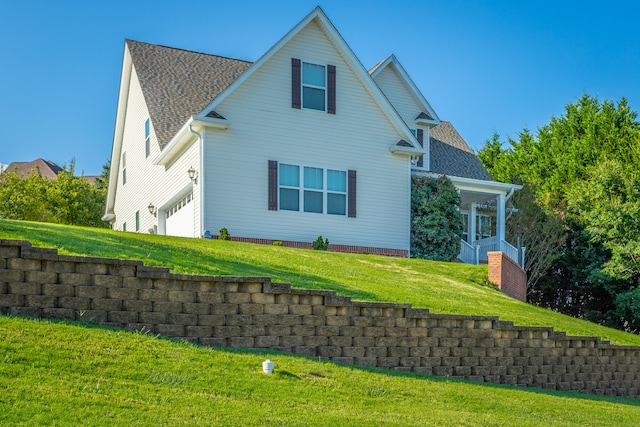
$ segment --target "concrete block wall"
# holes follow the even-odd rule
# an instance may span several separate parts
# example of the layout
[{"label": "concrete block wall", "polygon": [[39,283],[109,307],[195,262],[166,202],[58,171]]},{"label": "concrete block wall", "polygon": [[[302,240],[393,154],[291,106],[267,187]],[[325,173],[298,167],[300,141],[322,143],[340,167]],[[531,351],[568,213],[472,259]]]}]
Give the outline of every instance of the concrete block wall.
[{"label": "concrete block wall", "polygon": [[500,251],[488,252],[488,280],[493,283],[501,290],[508,295],[523,302],[526,302],[527,292],[527,280],[526,273],[520,265]]},{"label": "concrete block wall", "polygon": [[141,261],[59,255],[55,249],[34,248],[26,241],[0,240],[0,313],[92,322],[135,330],[142,330],[210,346],[272,349],[344,363],[447,376],[475,381],[612,395],[638,397],[640,388],[640,347],[613,346],[594,337],[569,337],[550,328],[518,327],[494,317],[433,314],[425,309],[415,309],[406,304],[355,302],[329,291],[293,289],[288,284],[276,284],[264,277],[225,277],[172,274],[167,268],[145,266]]}]

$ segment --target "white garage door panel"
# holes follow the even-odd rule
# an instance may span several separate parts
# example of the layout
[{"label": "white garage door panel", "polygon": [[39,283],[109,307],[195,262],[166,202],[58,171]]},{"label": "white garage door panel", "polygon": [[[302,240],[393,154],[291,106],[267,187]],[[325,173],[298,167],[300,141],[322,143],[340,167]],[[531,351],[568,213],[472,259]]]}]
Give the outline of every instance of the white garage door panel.
[{"label": "white garage door panel", "polygon": [[171,236],[194,237],[194,204],[192,200],[189,200],[189,202],[180,207],[177,211],[173,212],[171,216],[166,219],[166,234]]}]

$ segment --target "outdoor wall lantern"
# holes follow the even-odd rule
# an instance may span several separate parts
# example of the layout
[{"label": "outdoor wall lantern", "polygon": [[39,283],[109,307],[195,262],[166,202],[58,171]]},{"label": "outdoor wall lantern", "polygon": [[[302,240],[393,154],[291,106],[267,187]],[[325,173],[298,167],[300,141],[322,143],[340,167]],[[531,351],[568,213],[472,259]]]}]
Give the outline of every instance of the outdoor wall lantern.
[{"label": "outdoor wall lantern", "polygon": [[149,212],[153,215],[156,216],[157,216],[157,209],[151,202],[148,207]]},{"label": "outdoor wall lantern", "polygon": [[196,170],[192,167],[190,167],[190,168],[188,171],[188,175],[191,181],[195,184],[197,184],[198,175]]}]

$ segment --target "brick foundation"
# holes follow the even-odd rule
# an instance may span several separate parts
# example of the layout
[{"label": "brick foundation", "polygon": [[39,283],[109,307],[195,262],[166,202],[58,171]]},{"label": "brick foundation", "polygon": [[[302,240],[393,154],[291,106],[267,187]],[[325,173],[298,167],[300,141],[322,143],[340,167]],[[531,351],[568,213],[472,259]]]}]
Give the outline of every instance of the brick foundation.
[{"label": "brick foundation", "polygon": [[476,381],[613,395],[638,397],[640,389],[640,347],[615,346],[594,337],[571,337],[546,327],[518,327],[494,317],[433,314],[425,309],[414,309],[408,304],[354,302],[331,291],[293,289],[287,284],[276,284],[264,277],[231,277],[172,274],[167,268],[145,266],[141,261],[59,255],[55,249],[34,248],[26,241],[0,240],[0,313],[91,322],[134,330],[147,330],[157,334],[211,346],[272,349],[345,363],[452,377]]},{"label": "brick foundation", "polygon": [[[365,253],[398,257],[408,257],[409,254],[407,250],[375,247],[346,245],[338,245],[329,243],[327,251],[350,253]],[[231,236],[232,241],[248,243],[271,245],[275,242],[281,242],[282,246],[296,248],[309,249],[313,249],[313,244],[309,242],[304,242],[280,240],[263,239],[243,237],[235,237]],[[218,236],[213,236],[214,240],[218,238]]]}]

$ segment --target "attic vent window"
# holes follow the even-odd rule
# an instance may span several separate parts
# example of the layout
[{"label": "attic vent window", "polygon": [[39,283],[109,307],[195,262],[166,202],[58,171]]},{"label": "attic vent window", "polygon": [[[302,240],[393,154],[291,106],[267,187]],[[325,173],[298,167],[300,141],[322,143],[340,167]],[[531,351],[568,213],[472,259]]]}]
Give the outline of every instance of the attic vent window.
[{"label": "attic vent window", "polygon": [[416,118],[415,120],[434,120],[432,116],[425,112],[421,112]]},{"label": "attic vent window", "polygon": [[213,110],[206,115],[206,117],[211,118],[223,120],[225,120],[227,119],[215,111]]}]

